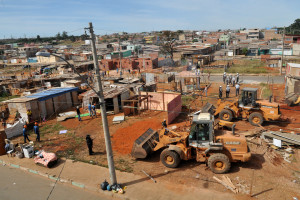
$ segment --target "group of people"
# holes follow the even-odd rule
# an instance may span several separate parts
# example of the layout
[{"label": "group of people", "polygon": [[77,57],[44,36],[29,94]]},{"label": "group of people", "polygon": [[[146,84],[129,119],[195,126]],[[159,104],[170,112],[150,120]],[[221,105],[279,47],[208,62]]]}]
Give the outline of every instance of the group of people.
[{"label": "group of people", "polygon": [[223,83],[227,85],[231,84],[234,88],[235,86],[235,84],[239,83],[239,74],[238,72],[235,76],[231,74],[226,74],[226,72],[224,72],[223,77]]},{"label": "group of people", "polygon": [[[226,94],[226,98],[229,98],[230,92],[230,85],[227,85],[225,90]],[[239,94],[240,86],[237,82],[234,87],[235,87],[236,95],[237,97]],[[223,90],[222,86],[219,86],[219,98],[221,99],[223,95]]]},{"label": "group of people", "polygon": [[[88,106],[89,116],[93,118],[95,116],[97,119],[96,108],[96,103],[92,104],[90,102]],[[78,118],[79,121],[83,121],[81,119],[81,113],[79,105],[78,107],[77,105],[76,110]]]},{"label": "group of people", "polygon": [[109,76],[109,69],[108,71],[104,71],[100,74],[102,74],[102,77]]},{"label": "group of people", "polygon": [[[93,147],[93,139],[89,136],[91,135],[86,135],[86,142],[88,147],[89,153],[89,155],[93,155],[94,153],[92,149]],[[36,141],[39,142],[40,142],[40,134],[39,127],[37,122],[35,122],[34,125],[33,129],[35,134],[36,134]],[[26,126],[26,123],[23,127],[23,131],[24,143],[28,142],[27,141],[27,139],[29,143],[31,141],[28,136],[27,124]]]},{"label": "group of people", "polygon": [[[40,134],[39,127],[37,122],[35,122],[34,125],[33,129],[35,134],[36,134],[36,141],[40,142]],[[27,140],[30,141],[31,141],[28,136],[27,126],[26,123],[23,127],[23,132],[24,142],[25,144]]]},{"label": "group of people", "polygon": [[[231,88],[230,90],[230,85],[232,85],[235,89],[235,95],[238,96],[239,94],[240,89],[239,80],[239,73],[238,73],[234,76],[231,74],[226,74],[226,72],[224,72],[223,77],[223,83],[226,84],[225,93],[226,91],[226,98],[229,98],[230,92]],[[223,94],[223,90],[222,86],[219,86],[219,98],[222,98]]]}]

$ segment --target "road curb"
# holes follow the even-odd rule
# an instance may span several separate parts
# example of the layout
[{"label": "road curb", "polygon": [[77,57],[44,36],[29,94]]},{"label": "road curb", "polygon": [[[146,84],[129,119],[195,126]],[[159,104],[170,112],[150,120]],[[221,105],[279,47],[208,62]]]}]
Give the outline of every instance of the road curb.
[{"label": "road curb", "polygon": [[19,165],[11,164],[10,165],[10,166],[16,168],[20,168],[20,166]]},{"label": "road curb", "polygon": [[27,170],[30,172],[36,174],[38,174],[38,171],[30,169]]},{"label": "road curb", "polygon": [[60,179],[59,178],[51,175],[48,175],[48,178],[56,181]]},{"label": "road curb", "polygon": [[85,188],[85,185],[81,183],[79,183],[72,181],[71,184],[78,187],[83,188]]},{"label": "road curb", "polygon": [[49,179],[54,181],[58,181],[62,183],[67,183],[79,188],[84,189],[91,191],[100,193],[106,196],[108,196],[114,198],[118,198],[126,200],[133,199],[124,194],[120,195],[115,193],[104,191],[100,189],[99,190],[99,185],[97,186],[89,186],[82,183],[77,182],[67,179],[65,179],[59,178],[54,175],[50,175],[46,173],[41,172],[36,170],[31,169],[18,165],[10,163],[7,163],[2,160],[0,160],[0,163],[4,164],[2,165],[7,165],[11,167],[25,171],[42,176]]}]

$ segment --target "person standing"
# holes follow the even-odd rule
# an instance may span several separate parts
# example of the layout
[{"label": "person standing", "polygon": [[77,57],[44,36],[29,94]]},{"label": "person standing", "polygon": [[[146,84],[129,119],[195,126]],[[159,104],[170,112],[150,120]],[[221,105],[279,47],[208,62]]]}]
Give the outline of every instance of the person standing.
[{"label": "person standing", "polygon": [[239,94],[240,86],[238,83],[235,85],[236,91],[236,96],[240,95]]},{"label": "person standing", "polygon": [[204,89],[205,96],[207,97],[207,92],[208,88],[207,84]]},{"label": "person standing", "polygon": [[37,122],[35,122],[34,129],[34,133],[37,135],[36,140],[36,141],[40,142],[40,136],[39,127]]},{"label": "person standing", "polygon": [[230,91],[230,87],[231,86],[227,85],[226,90],[226,98],[229,98]]},{"label": "person standing", "polygon": [[78,120],[81,121],[81,115],[80,117],[81,112],[80,114],[80,109],[78,105],[76,108],[76,109],[78,117]]},{"label": "person standing", "polygon": [[232,86],[235,87],[235,77],[233,75],[232,80]]},{"label": "person standing", "polygon": [[229,83],[229,76],[227,74],[226,79],[226,85],[230,84]]},{"label": "person standing", "polygon": [[96,112],[96,104],[95,102],[92,106],[92,116],[96,115],[94,116],[97,117]]},{"label": "person standing", "polygon": [[237,73],[236,78],[236,82],[239,83],[239,73]]},{"label": "person standing", "polygon": [[92,107],[90,102],[88,105],[89,116],[91,117],[92,115]]},{"label": "person standing", "polygon": [[232,75],[230,73],[229,78],[229,83],[232,84]]},{"label": "person standing", "polygon": [[226,77],[226,72],[224,72],[223,77],[223,82],[225,85]]},{"label": "person standing", "polygon": [[26,138],[30,143],[30,139],[28,138],[27,131],[27,125],[25,125],[24,124],[23,129],[24,143],[26,143]]},{"label": "person standing", "polygon": [[93,147],[93,139],[89,136],[91,135],[86,135],[86,141],[88,148],[89,151],[89,155],[93,155],[94,153],[92,149]]},{"label": "person standing", "polygon": [[219,86],[219,96],[220,100],[222,97],[222,93],[223,91],[222,86]]}]

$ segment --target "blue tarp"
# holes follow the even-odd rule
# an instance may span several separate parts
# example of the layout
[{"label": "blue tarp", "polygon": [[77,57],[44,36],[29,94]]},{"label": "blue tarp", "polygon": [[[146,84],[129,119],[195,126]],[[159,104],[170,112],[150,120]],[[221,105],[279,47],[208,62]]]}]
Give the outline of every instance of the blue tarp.
[{"label": "blue tarp", "polygon": [[40,101],[44,101],[51,98],[62,95],[62,94],[78,90],[78,87],[68,87],[64,88],[54,88],[37,93],[31,94],[33,95],[26,96],[26,98],[37,98],[39,102]]}]

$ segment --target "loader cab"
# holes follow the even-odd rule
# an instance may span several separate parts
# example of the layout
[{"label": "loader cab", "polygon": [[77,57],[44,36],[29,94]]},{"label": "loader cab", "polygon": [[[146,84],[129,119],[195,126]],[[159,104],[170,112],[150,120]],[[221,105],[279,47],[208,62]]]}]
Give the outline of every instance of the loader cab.
[{"label": "loader cab", "polygon": [[214,116],[209,113],[201,113],[197,115],[193,115],[193,120],[189,136],[189,146],[197,147],[202,148],[200,147],[207,148],[208,148],[211,141],[212,143],[213,139],[214,136],[213,133],[213,128]]},{"label": "loader cab", "polygon": [[258,89],[256,88],[243,88],[242,91],[242,96],[239,102],[240,107],[256,107],[257,105],[256,101],[257,99],[257,93]]}]

